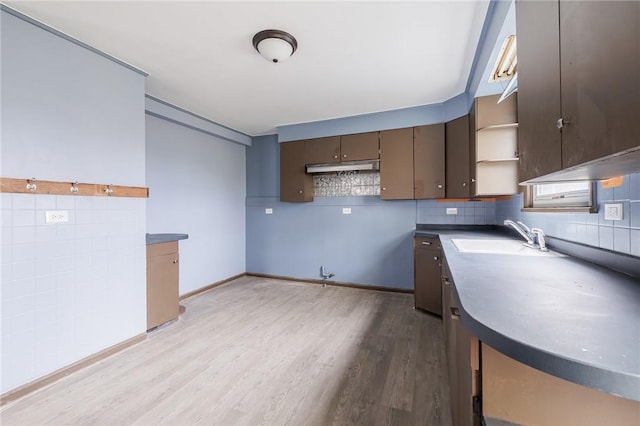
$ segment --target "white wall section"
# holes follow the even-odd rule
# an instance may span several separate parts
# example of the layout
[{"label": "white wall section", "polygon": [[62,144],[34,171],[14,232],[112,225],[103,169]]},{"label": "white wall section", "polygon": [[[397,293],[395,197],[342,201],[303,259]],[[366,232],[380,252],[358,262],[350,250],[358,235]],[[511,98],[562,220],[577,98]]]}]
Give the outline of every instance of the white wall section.
[{"label": "white wall section", "polygon": [[[4,194],[0,197],[1,321],[1,393],[4,393],[141,333],[146,330],[145,227],[145,199],[134,199],[36,194]],[[0,160],[2,177],[141,186],[145,183],[144,76],[43,29],[2,11],[1,16],[1,102],[2,118]],[[46,210],[60,210],[69,212],[69,223],[47,224],[44,219]]]}]

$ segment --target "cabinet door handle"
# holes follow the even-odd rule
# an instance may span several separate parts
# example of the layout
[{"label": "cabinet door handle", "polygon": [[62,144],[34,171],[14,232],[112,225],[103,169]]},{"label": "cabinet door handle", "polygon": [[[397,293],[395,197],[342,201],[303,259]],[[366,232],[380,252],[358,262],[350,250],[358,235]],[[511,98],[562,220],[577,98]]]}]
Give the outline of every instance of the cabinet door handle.
[{"label": "cabinet door handle", "polygon": [[334,159],[338,159],[338,155],[334,155],[333,159],[334,157]]},{"label": "cabinet door handle", "polygon": [[462,187],[466,187],[467,183],[465,182],[463,182],[462,185]]},{"label": "cabinet door handle", "polygon": [[301,194],[304,192],[301,190],[299,190],[298,193]]},{"label": "cabinet door handle", "polygon": [[176,260],[173,260],[173,264],[177,264],[178,262],[177,258]]},{"label": "cabinet door handle", "polygon": [[557,128],[561,130],[564,126],[570,124],[570,121],[568,121],[564,120],[562,117],[558,119],[556,123]]},{"label": "cabinet door handle", "polygon": [[438,184],[437,187],[438,189],[442,189],[443,187],[443,185],[442,184]]},{"label": "cabinet door handle", "polygon": [[426,241],[421,242],[422,245],[430,245],[433,243]]},{"label": "cabinet door handle", "polygon": [[459,308],[457,307],[451,307],[451,316],[454,317],[458,318],[460,317]]},{"label": "cabinet door handle", "polygon": [[384,187],[382,189],[383,191],[387,191],[385,190],[388,188]]},{"label": "cabinet door handle", "polygon": [[476,181],[475,177],[474,179],[473,177],[471,180],[472,183],[475,183]]},{"label": "cabinet door handle", "polygon": [[434,260],[437,260],[435,261],[439,260],[439,257],[438,256],[434,256]]},{"label": "cabinet door handle", "polygon": [[343,154],[343,158],[347,158],[347,154]]}]

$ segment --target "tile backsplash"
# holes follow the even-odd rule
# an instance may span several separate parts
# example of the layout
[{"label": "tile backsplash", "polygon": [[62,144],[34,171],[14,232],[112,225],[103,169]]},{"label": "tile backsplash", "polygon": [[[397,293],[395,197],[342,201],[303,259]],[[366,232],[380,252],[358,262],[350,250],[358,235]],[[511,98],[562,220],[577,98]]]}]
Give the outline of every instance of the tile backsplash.
[{"label": "tile backsplash", "polygon": [[[640,174],[623,176],[623,185],[613,188],[605,188],[599,182],[596,188],[596,197],[599,213],[544,213],[522,212],[523,198],[522,194],[516,194],[510,200],[484,201],[416,200],[416,223],[425,224],[494,224],[501,225],[505,219],[521,220],[531,227],[541,227],[547,235],[635,256],[640,256]],[[314,176],[315,196],[323,197],[376,196],[380,194],[380,172],[355,172],[351,171]],[[624,213],[621,221],[604,220],[604,203],[622,203]],[[455,214],[447,214],[447,209],[456,209]]]},{"label": "tile backsplash", "polygon": [[315,197],[336,197],[365,196],[380,195],[380,173],[376,171],[345,171],[330,174],[314,175]]},{"label": "tile backsplash", "polygon": [[[631,255],[640,256],[640,174],[631,174],[623,177],[623,182],[621,186],[613,188],[603,188],[602,183],[598,183],[596,189],[596,199],[598,206],[598,213],[546,213],[520,212],[524,202],[522,195],[515,195],[510,201],[497,201],[495,218],[496,224],[502,224],[505,219],[520,220],[529,226],[542,228],[546,234],[555,237]],[[604,220],[604,203],[615,203],[623,204],[623,220]]]},{"label": "tile backsplash", "polygon": [[[477,225],[494,224],[496,201],[467,201],[461,202],[457,201],[435,200],[417,200],[416,223],[423,224],[454,224]],[[456,209],[454,214],[447,214],[447,209]]]}]

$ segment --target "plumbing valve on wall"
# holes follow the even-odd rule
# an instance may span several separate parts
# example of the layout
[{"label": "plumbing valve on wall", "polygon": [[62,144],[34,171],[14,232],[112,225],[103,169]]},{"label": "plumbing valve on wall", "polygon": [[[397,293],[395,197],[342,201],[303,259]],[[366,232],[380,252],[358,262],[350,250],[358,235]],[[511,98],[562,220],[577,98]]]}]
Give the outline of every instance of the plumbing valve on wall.
[{"label": "plumbing valve on wall", "polygon": [[329,273],[327,274],[324,266],[321,266],[320,269],[320,274],[323,279],[323,287],[326,287],[326,281],[331,278],[335,276],[333,273]]}]

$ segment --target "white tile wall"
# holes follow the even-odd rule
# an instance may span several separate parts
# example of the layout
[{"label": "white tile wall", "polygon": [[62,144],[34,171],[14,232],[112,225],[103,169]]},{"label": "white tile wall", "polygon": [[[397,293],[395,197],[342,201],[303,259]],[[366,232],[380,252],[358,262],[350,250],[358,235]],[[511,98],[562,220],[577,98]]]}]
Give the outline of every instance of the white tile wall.
[{"label": "white tile wall", "polygon": [[[623,184],[615,188],[603,188],[600,182],[596,188],[596,198],[599,210],[598,214],[580,213],[524,213],[520,211],[523,204],[523,199],[521,195],[515,195],[510,201],[498,201],[495,218],[497,224],[502,224],[504,219],[521,220],[531,227],[535,226],[543,229],[547,235],[622,253],[640,257],[640,173],[623,176]],[[624,211],[622,221],[604,220],[604,204],[613,202],[622,203]]]},{"label": "white tile wall", "polygon": [[[481,225],[494,223],[495,209],[495,201],[467,201],[463,202],[455,201],[417,200],[416,223],[423,224],[432,224]],[[457,208],[457,214],[451,215],[446,214],[447,208]]]},{"label": "white tile wall", "polygon": [[[0,194],[0,214],[1,336],[2,340],[1,361],[3,393],[143,332],[146,328],[145,199],[25,194]],[[45,224],[45,210],[69,210],[69,223]]]}]

